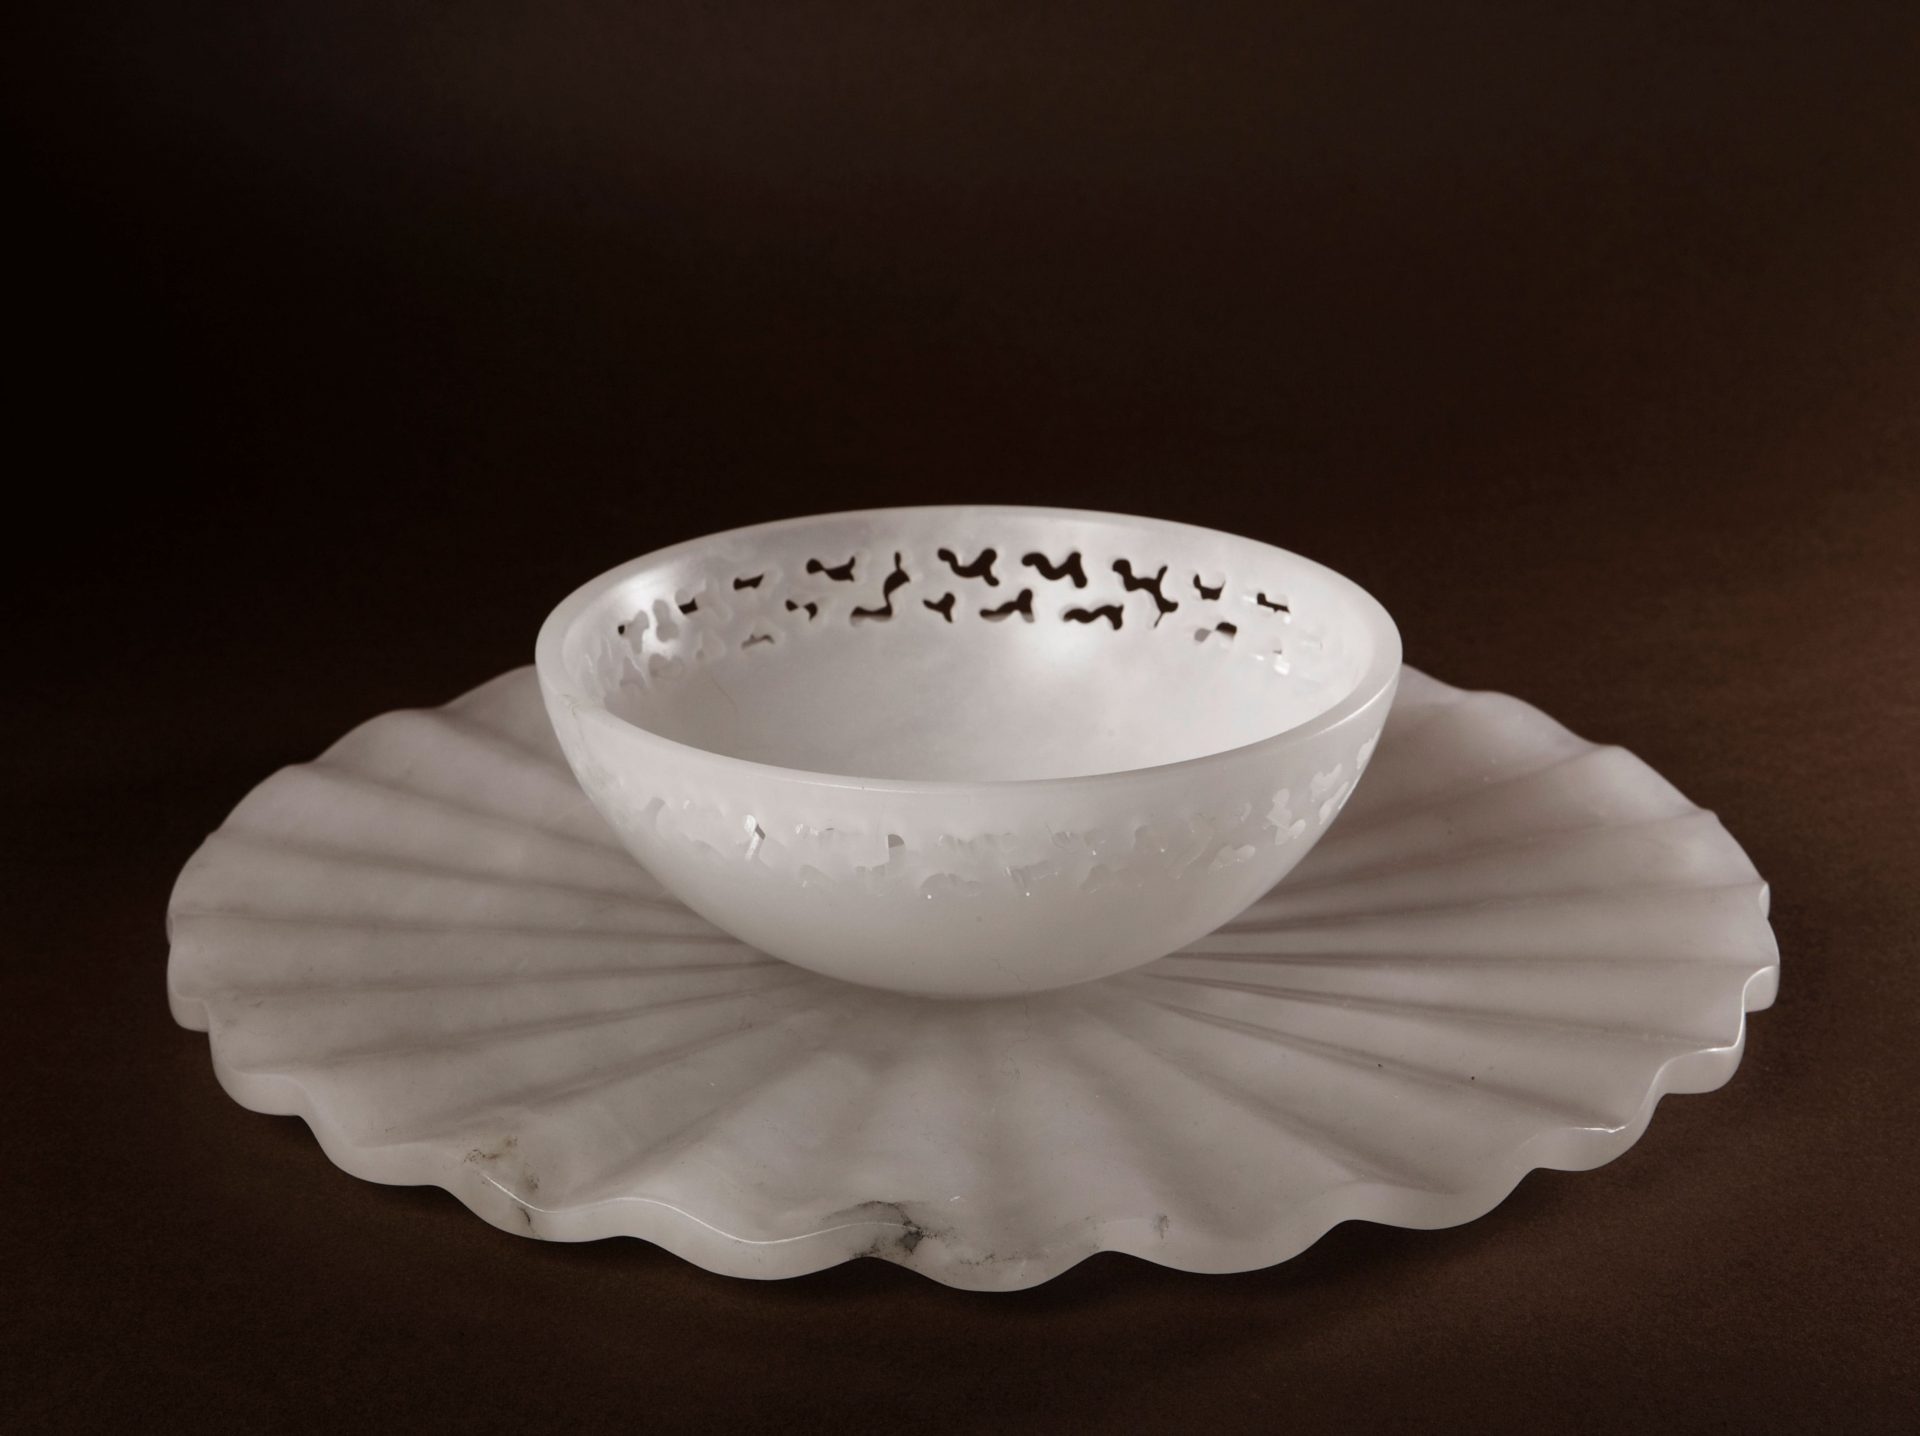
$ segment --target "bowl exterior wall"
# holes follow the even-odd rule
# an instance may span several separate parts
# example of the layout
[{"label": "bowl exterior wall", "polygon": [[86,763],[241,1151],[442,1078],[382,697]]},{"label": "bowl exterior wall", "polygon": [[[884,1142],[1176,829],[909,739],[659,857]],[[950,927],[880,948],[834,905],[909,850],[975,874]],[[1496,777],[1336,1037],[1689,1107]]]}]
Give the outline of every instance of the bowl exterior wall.
[{"label": "bowl exterior wall", "polygon": [[1290,871],[1332,822],[1365,769],[1393,698],[1393,684],[1344,719],[1298,739],[1158,768],[1065,782],[912,788],[854,784],[693,753],[667,771],[635,729],[600,709],[578,705],[542,682],[556,735],[584,790],[634,856],[679,898],[709,921],[762,951],[832,977],[876,987],[939,996],[992,998],[1061,987],[1136,967],[1178,950],[1232,919]]}]

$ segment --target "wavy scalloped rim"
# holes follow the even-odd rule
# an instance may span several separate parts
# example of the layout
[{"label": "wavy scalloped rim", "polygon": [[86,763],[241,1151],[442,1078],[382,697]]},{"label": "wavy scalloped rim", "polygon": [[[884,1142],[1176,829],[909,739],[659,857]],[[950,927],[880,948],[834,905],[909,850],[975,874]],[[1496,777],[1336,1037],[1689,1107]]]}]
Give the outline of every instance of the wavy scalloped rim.
[{"label": "wavy scalloped rim", "polygon": [[1585,743],[1516,699],[1457,691],[1410,672],[1367,779],[1333,832],[1292,878],[1221,932],[1141,972],[1033,999],[954,1004],[850,988],[759,957],[681,910],[619,852],[561,764],[528,670],[517,670],[434,713],[388,714],[258,788],[185,868],[170,907],[170,994],[178,1021],[209,1033],[218,1080],[247,1109],[305,1118],[336,1166],[377,1183],[442,1186],[502,1230],[561,1241],[637,1235],[717,1273],[782,1278],[873,1255],[971,1290],[1021,1289],[1107,1249],[1197,1273],[1245,1270],[1283,1262],[1347,1219],[1426,1229],[1467,1222],[1496,1206],[1533,1167],[1581,1170],[1613,1159],[1639,1139],[1661,1095],[1718,1088],[1739,1065],[1747,1015],[1773,1002],[1779,973],[1762,882],[1725,830],[1630,754]]}]

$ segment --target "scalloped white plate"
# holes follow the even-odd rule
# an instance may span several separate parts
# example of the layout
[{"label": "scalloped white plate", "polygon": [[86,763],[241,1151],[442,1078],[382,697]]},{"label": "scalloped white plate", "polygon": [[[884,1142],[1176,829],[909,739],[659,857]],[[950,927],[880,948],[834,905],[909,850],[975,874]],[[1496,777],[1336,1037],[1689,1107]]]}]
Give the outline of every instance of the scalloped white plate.
[{"label": "scalloped white plate", "polygon": [[1635,1142],[1661,1094],[1714,1089],[1738,1066],[1746,1014],[1772,1003],[1779,970],[1762,881],[1721,825],[1625,750],[1591,745],[1515,698],[1462,692],[1408,670],[1371,771],[1334,830],[1284,884],[1218,933],[1139,972],[1031,998],[957,1004],[850,987],[757,955],[676,905],[618,846],[563,765],[530,668],[508,673],[439,711],[389,713],[254,790],[186,866],[170,902],[170,997],[179,1022],[209,1032],[218,1079],[248,1109],[304,1116],[335,1164],[370,1181],[441,1185],[504,1230],[562,1241],[639,1235],[718,1273],[781,1278],[870,1254],[976,1290],[1031,1286],[1104,1249],[1194,1271],[1244,1270],[1288,1259],[1344,1219],[1437,1228],[1484,1214],[1532,1167],[1591,1168]]}]

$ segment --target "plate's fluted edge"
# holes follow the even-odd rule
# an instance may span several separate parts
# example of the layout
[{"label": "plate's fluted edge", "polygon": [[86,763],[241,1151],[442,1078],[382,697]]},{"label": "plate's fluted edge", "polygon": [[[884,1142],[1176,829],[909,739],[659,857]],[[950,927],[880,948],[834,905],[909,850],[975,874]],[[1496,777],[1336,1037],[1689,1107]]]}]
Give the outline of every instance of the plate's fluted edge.
[{"label": "plate's fluted edge", "polygon": [[[1361,1220],[1406,1228],[1434,1229],[1469,1223],[1496,1208],[1534,1169],[1585,1170],[1613,1161],[1640,1140],[1663,1096],[1710,1092],[1731,1080],[1744,1052],[1748,1015],[1772,1005],[1777,989],[1778,963],[1753,968],[1744,984],[1741,1022],[1733,1042],[1676,1055],[1662,1063],[1634,1117],[1618,1128],[1556,1128],[1536,1133],[1490,1167],[1487,1178],[1469,1189],[1442,1193],[1373,1182],[1332,1188],[1257,1237],[1230,1242],[1211,1235],[1189,1244],[1154,1216],[1096,1221],[1045,1237],[1030,1250],[970,1257],[949,1246],[936,1226],[909,1210],[877,1203],[825,1219],[814,1229],[770,1242],[737,1237],[681,1208],[642,1199],[621,1199],[583,1208],[543,1209],[528,1203],[495,1180],[481,1163],[451,1161],[426,1143],[400,1148],[359,1147],[328,1122],[299,1082],[282,1074],[241,1074],[223,1062],[217,1031],[211,1041],[214,1070],[223,1089],[243,1108],[264,1114],[299,1117],[309,1126],[330,1162],[349,1174],[382,1185],[441,1186],[482,1220],[516,1235],[567,1242],[636,1236],[717,1274],[750,1279],[784,1279],[826,1269],[860,1256],[889,1260],[956,1289],[1005,1292],[1039,1285],[1104,1250],[1198,1275],[1260,1270],[1296,1257],[1342,1221]],[[194,1008],[188,1026],[208,1030],[206,1003],[183,997],[175,1006]]]},{"label": "plate's fluted edge", "polygon": [[[508,1233],[570,1243],[633,1235],[719,1275],[765,1280],[801,1277],[858,1257],[880,1257],[960,1290],[1008,1292],[1048,1281],[1100,1252],[1118,1252],[1198,1276],[1254,1271],[1297,1257],[1344,1220],[1416,1229],[1457,1227],[1493,1211],[1533,1169],[1580,1172],[1613,1161],[1641,1140],[1663,1095],[1715,1091],[1735,1075],[1747,1037],[1747,1015],[1771,1006],[1778,983],[1777,964],[1765,964],[1745,978],[1739,1034],[1726,1045],[1677,1054],[1660,1066],[1635,1117],[1613,1129],[1550,1129],[1525,1139],[1471,1188],[1443,1193],[1372,1182],[1333,1187],[1254,1238],[1232,1241],[1205,1235],[1190,1244],[1153,1215],[1096,1221],[1048,1236],[1029,1250],[970,1257],[951,1245],[924,1216],[888,1203],[824,1218],[816,1229],[777,1240],[748,1240],[663,1202],[625,1198],[585,1208],[539,1209],[496,1182],[481,1162],[452,1160],[425,1143],[396,1148],[358,1146],[329,1124],[297,1080],[278,1073],[239,1073],[223,1062],[215,1034],[212,1065],[223,1090],[249,1112],[301,1117],[330,1161],[354,1177],[387,1186],[442,1186],[477,1216]],[[199,1007],[200,1028],[208,1022],[204,1002],[181,998]]]},{"label": "plate's fluted edge", "polygon": [[[811,1273],[863,1255],[892,1261],[954,1288],[981,1291],[1014,1290],[1041,1284],[1100,1251],[1118,1251],[1173,1269],[1197,1273],[1244,1272],[1282,1263],[1305,1250],[1335,1225],[1353,1219],[1424,1230],[1462,1224],[1488,1213],[1533,1169],[1583,1170],[1614,1160],[1639,1140],[1665,1094],[1709,1092],[1730,1080],[1744,1053],[1748,1014],[1770,1007],[1777,995],[1779,960],[1767,926],[1768,951],[1748,963],[1722,963],[1732,971],[1746,970],[1737,1032],[1727,1044],[1674,1054],[1655,1070],[1636,1114],[1619,1127],[1561,1127],[1537,1131],[1484,1169],[1485,1178],[1464,1189],[1437,1192],[1375,1181],[1336,1186],[1287,1211],[1273,1227],[1242,1240],[1201,1233],[1190,1238],[1159,1215],[1090,1220],[1021,1244],[1020,1250],[981,1256],[949,1243],[929,1216],[889,1203],[872,1203],[820,1218],[817,1227],[775,1240],[741,1238],[681,1208],[646,1198],[618,1198],[586,1206],[545,1209],[527,1203],[492,1176],[485,1163],[465,1161],[425,1143],[399,1147],[361,1146],[330,1122],[308,1091],[291,1074],[239,1072],[226,1061],[207,1001],[175,990],[170,959],[168,989],[173,1015],[184,1027],[207,1032],[216,1078],[238,1105],[263,1114],[297,1116],[306,1122],[331,1162],[353,1176],[385,1185],[440,1185],[482,1219],[510,1233],[552,1240],[583,1241],[623,1235],[638,1237],[718,1274],[772,1280]],[[457,707],[515,675],[505,674],[447,706]],[[359,725],[327,750],[329,754],[381,719]],[[1457,701],[1475,694],[1437,684]],[[190,859],[175,885],[175,895],[196,864]],[[1669,781],[1642,762],[1646,772],[1662,784]],[[170,937],[175,898],[169,897]]]}]

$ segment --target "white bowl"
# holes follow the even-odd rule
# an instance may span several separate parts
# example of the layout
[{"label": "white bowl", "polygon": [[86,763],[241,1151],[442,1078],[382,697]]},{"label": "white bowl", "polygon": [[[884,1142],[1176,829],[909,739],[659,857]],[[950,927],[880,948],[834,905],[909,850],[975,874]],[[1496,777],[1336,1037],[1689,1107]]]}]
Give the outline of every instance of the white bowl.
[{"label": "white bowl", "polygon": [[1065,986],[1139,966],[1185,946],[1242,911],[1303,858],[1354,789],[1390,707],[1402,657],[1398,632],[1382,606],[1340,574],[1276,547],[1188,525],[1082,511],[965,506],[851,512],[757,525],[661,550],[602,575],[560,603],[539,633],[536,666],[557,737],[585,791],[634,855],[691,909],[760,950],[853,983],[942,996],[1001,996]]}]

